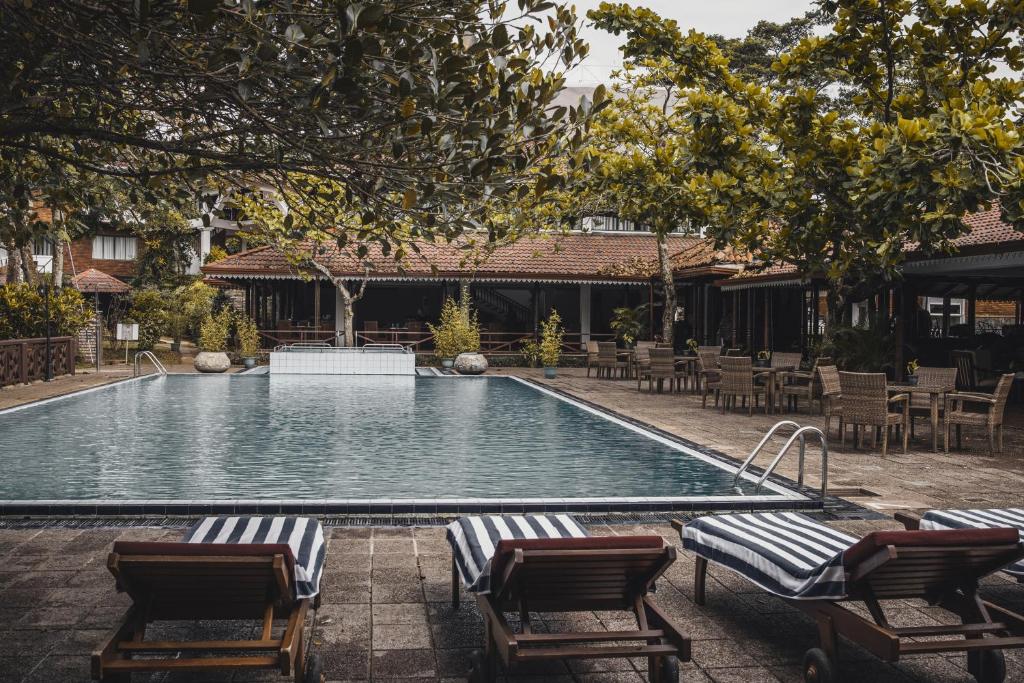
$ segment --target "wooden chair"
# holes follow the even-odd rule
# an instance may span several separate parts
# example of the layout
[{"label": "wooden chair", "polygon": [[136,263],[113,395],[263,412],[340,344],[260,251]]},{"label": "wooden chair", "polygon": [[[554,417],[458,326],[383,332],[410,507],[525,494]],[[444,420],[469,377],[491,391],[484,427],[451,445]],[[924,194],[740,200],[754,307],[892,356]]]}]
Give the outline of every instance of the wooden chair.
[{"label": "wooden chair", "polygon": [[[780,395],[785,401],[788,408],[798,412],[800,399],[807,399],[808,411],[812,409],[814,400],[822,396],[820,379],[818,373],[818,366],[834,366],[834,361],[829,357],[822,356],[816,359],[810,371],[803,371],[798,369],[780,376],[781,385]],[[835,379],[838,383],[838,375]],[[838,391],[838,384],[835,389]]]},{"label": "wooden chair", "polygon": [[[954,392],[946,395],[945,408],[945,428],[944,451],[949,452],[950,431],[955,425],[957,448],[961,448],[961,426],[981,427],[987,430],[990,456],[1003,451],[1003,421],[1005,408],[1014,379],[1014,373],[1007,373],[1000,377],[993,394],[986,394],[966,392]],[[984,412],[973,412],[965,409],[966,403],[984,407]],[[996,448],[998,436],[998,449]]]},{"label": "wooden chair", "polygon": [[[187,672],[236,671],[242,669],[275,669],[301,683],[323,683],[320,661],[315,654],[307,665],[304,658],[303,629],[311,598],[295,598],[293,553],[288,544],[205,544],[154,542],[116,542],[106,564],[116,579],[118,588],[128,593],[134,602],[120,624],[92,656],[93,679],[127,681],[132,672]],[[253,638],[236,640],[168,641],[145,642],[147,624],[157,621],[190,621],[261,620],[261,627]],[[284,620],[283,630],[274,638],[275,620]]]},{"label": "wooden chair", "polygon": [[845,431],[842,414],[841,391],[840,377],[838,368],[834,365],[819,365],[816,370],[821,386],[821,410],[826,419],[826,435],[829,433],[833,416],[839,417],[839,432],[842,436]]},{"label": "wooden chair", "polygon": [[710,350],[708,351],[698,351],[697,358],[697,378],[698,387],[702,392],[702,407],[706,407],[707,399],[709,392],[714,391],[715,397],[715,404],[717,408],[719,401],[719,392],[721,377],[721,371],[719,367],[720,357],[716,351]]},{"label": "wooden chair", "polygon": [[598,373],[598,377],[604,376],[609,379],[614,378],[615,372],[618,369],[620,377],[625,377],[629,367],[628,362],[619,359],[617,346],[615,342],[598,342],[598,357],[597,361]]},{"label": "wooden chair", "polygon": [[[491,564],[491,585],[488,593],[475,595],[485,622],[485,648],[475,659],[469,681],[488,682],[496,680],[499,661],[506,669],[518,663],[563,659],[648,658],[648,680],[675,683],[678,679],[678,661],[689,661],[691,641],[656,604],[651,594],[654,583],[675,560],[676,550],[659,536],[500,540],[497,544]],[[564,623],[571,623],[571,612],[622,611],[638,628],[612,631],[534,631],[532,613],[569,613]],[[506,611],[520,616],[517,625],[506,619]]]},{"label": "wooden chair", "polygon": [[972,392],[977,391],[993,391],[999,379],[990,373],[983,373],[991,376],[981,377],[981,372],[977,369],[975,352],[970,350],[958,350],[950,352],[952,364],[957,370],[956,389]]},{"label": "wooden chair", "polygon": [[[860,446],[859,427],[863,426],[871,429],[873,447],[876,439],[876,431],[882,431],[882,456],[886,457],[890,427],[902,428],[903,444],[903,452],[907,453],[909,432],[909,395],[899,394],[890,397],[887,393],[887,380],[884,373],[862,373],[840,372],[840,383],[842,414],[842,422],[844,426],[854,425],[854,449]],[[901,405],[901,412],[891,412],[890,408],[895,405]],[[841,431],[841,444],[845,446],[845,427]]]},{"label": "wooden chair", "polygon": [[733,357],[725,356],[720,359],[721,365],[721,378],[719,390],[721,397],[721,409],[723,414],[727,408],[735,408],[737,398],[741,399],[743,405],[747,405],[749,415],[753,415],[753,409],[759,402],[760,396],[765,396],[765,413],[768,409],[767,400],[767,386],[755,384],[755,376],[752,365],[752,360],[748,357]]},{"label": "wooden chair", "polygon": [[[1004,649],[1024,647],[1024,616],[984,601],[978,595],[979,579],[1024,557],[1024,547],[1016,529],[970,529],[950,531],[875,531],[858,540],[808,518],[767,513],[724,515],[729,531],[722,535],[711,516],[696,520],[682,527],[683,546],[696,552],[694,603],[706,605],[707,566],[710,561],[722,563],[811,617],[817,625],[819,645],[806,651],[803,661],[804,680],[816,683],[838,682],[838,649],[841,636],[883,660],[893,663],[909,655],[966,653],[968,670],[981,683],[1000,683],[1005,677]],[[962,623],[897,626],[890,622],[884,605],[887,601],[922,600],[944,609]],[[791,575],[792,566],[804,569],[811,577]],[[864,607],[855,612],[844,607],[842,603],[858,603]],[[807,545],[796,543],[802,534]],[[798,557],[801,565],[788,564]],[[753,533],[749,541],[740,534]],[[847,680],[868,680],[857,676]]]},{"label": "wooden chair", "polygon": [[686,373],[678,370],[675,365],[673,349],[667,349],[653,348],[648,350],[649,359],[646,369],[639,369],[637,377],[637,388],[639,392],[643,378],[648,380],[649,391],[653,391],[655,380],[657,383],[658,393],[662,391],[664,382],[668,379],[670,392],[681,390],[686,377]]},{"label": "wooden chair", "polygon": [[[597,341],[589,340],[585,342],[587,377],[590,377],[591,368],[598,367],[598,363],[599,349]],[[600,375],[600,369],[598,369],[598,375]]]},{"label": "wooden chair", "polygon": [[[916,370],[917,384],[920,387],[939,389],[947,393],[955,391],[957,368],[931,367],[921,366]],[[928,395],[910,393],[909,425],[911,439],[915,434],[915,418],[921,416],[929,419],[931,415],[931,401]],[[940,401],[939,406],[940,418],[944,407],[944,401]]]}]

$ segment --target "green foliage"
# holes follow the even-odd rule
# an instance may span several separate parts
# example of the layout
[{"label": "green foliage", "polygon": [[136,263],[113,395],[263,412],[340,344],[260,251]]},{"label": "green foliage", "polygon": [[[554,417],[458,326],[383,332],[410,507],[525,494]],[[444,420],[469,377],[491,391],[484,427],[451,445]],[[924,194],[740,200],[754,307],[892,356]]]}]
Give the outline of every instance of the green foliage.
[{"label": "green foliage", "polygon": [[477,352],[480,348],[480,332],[476,313],[469,308],[468,299],[464,299],[464,305],[457,302],[449,296],[442,305],[438,326],[428,323],[428,327],[434,336],[435,354],[442,359],[455,357],[459,354],[465,352]]},{"label": "green foliage", "polygon": [[695,338],[691,338],[686,341],[687,348],[692,352],[696,353],[699,347],[699,343]]},{"label": "green foliage", "polygon": [[896,344],[894,336],[888,328],[884,319],[879,316],[873,321],[865,319],[856,325],[835,325],[831,331],[830,336],[822,343],[821,354],[834,358],[838,367],[851,372],[884,372],[895,367]]},{"label": "green foliage", "polygon": [[[45,299],[37,287],[24,283],[13,283],[0,286],[0,339],[14,339],[43,337],[46,333]],[[91,321],[91,310],[80,293],[72,288],[63,288],[58,291],[51,287],[49,294],[50,317],[53,336],[74,336]]]},{"label": "green foliage", "polygon": [[535,367],[539,361],[541,356],[541,348],[539,343],[533,339],[527,339],[520,344],[520,353],[524,362],[527,367]]},{"label": "green foliage", "polygon": [[200,327],[199,342],[200,351],[213,352],[224,352],[227,348],[227,342],[231,331],[232,319],[231,309],[225,308],[215,314],[208,314],[204,319]]},{"label": "green foliage", "polygon": [[133,290],[127,314],[128,318],[139,325],[138,349],[143,350],[151,350],[168,327],[168,304],[163,294],[158,290],[149,288]]},{"label": "green foliage", "polygon": [[920,366],[919,361],[915,358],[908,362],[906,366],[907,374],[912,376],[915,375]]},{"label": "green foliage", "polygon": [[218,245],[212,245],[204,261],[205,265],[211,263],[227,258],[228,254],[226,249]]},{"label": "green foliage", "polygon": [[544,367],[556,367],[559,363],[564,332],[561,319],[556,310],[552,309],[548,317],[541,325],[541,339],[539,347],[540,359]]},{"label": "green foliage", "polygon": [[632,347],[637,340],[644,336],[647,328],[646,318],[648,306],[644,304],[635,308],[621,307],[613,309],[613,316],[610,325],[617,337],[627,346]]},{"label": "green foliage", "polygon": [[254,320],[244,313],[240,313],[236,318],[236,338],[237,336],[239,354],[243,357],[254,357],[258,355],[261,349],[259,332],[256,324]]}]

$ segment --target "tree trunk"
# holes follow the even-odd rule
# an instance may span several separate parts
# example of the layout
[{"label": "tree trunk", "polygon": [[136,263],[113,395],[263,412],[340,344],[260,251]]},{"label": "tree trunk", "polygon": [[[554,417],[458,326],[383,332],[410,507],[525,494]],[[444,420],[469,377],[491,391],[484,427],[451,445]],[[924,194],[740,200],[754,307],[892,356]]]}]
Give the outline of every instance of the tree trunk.
[{"label": "tree trunk", "polygon": [[24,277],[24,282],[33,286],[37,284],[37,278],[36,264],[32,252],[32,247],[31,244],[21,247],[21,266]]},{"label": "tree trunk", "polygon": [[5,244],[5,248],[8,257],[6,273],[6,283],[18,283],[22,282],[21,259],[21,253],[12,240]]},{"label": "tree trunk", "polygon": [[343,282],[339,281],[335,283],[341,293],[342,305],[342,316],[344,332],[344,345],[347,347],[355,347],[354,314],[354,303],[351,296]]},{"label": "tree trunk", "polygon": [[659,234],[657,243],[660,274],[663,283],[664,297],[664,306],[662,314],[662,342],[671,345],[674,341],[674,333],[675,312],[677,301],[674,279],[668,252],[667,239],[665,235]]},{"label": "tree trunk", "polygon": [[64,245],[63,232],[59,230],[54,234],[53,241],[52,278],[54,287],[58,292],[62,287],[63,283],[64,265]]}]

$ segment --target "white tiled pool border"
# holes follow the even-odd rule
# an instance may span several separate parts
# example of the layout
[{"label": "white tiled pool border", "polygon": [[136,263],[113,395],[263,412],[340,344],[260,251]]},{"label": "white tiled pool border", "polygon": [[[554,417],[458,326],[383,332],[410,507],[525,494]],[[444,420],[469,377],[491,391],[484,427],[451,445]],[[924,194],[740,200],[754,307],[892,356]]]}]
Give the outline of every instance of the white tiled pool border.
[{"label": "white tiled pool border", "polygon": [[[224,514],[436,514],[562,512],[703,511],[767,509],[822,509],[823,502],[796,490],[767,480],[763,486],[773,491],[775,495],[735,496],[545,498],[457,498],[293,499],[146,499],[124,500],[64,499],[46,500],[0,500],[0,516],[108,516]],[[469,381],[502,379],[515,381],[684,453],[725,470],[735,472],[736,466],[726,459],[717,459],[670,438],[655,433],[605,410],[596,408],[530,381],[514,376],[467,377],[444,375],[440,378],[464,379]],[[160,375],[151,374],[122,380],[1,410],[1,415],[106,389],[130,382],[158,379]],[[202,380],[206,376],[189,373],[170,373]],[[756,482],[756,476],[746,472],[743,478]],[[242,381],[259,381],[268,376],[264,374],[258,379],[250,377]]]}]

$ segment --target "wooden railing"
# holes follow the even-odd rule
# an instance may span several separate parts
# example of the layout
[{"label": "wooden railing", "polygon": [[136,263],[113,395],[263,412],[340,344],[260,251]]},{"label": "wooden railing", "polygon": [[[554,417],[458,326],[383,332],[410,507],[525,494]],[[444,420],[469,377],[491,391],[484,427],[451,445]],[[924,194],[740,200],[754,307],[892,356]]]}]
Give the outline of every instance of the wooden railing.
[{"label": "wooden railing", "polygon": [[[378,330],[356,330],[356,345],[387,343],[397,343],[411,348],[417,353],[433,353],[433,335],[428,330],[417,331],[380,329]],[[482,331],[480,335],[481,339],[481,352],[485,355],[514,355],[520,353],[522,345],[529,341],[540,340],[531,332],[496,332]],[[566,332],[563,337],[562,353],[577,354],[585,352],[581,332]],[[590,339],[594,341],[610,341],[614,339],[613,334],[591,334]]]},{"label": "wooden railing", "polygon": [[[0,387],[20,383],[24,384],[46,378],[46,338],[0,340]],[[72,337],[50,337],[52,377],[75,373],[76,338]]]},{"label": "wooden railing", "polygon": [[271,349],[277,346],[300,343],[325,342],[335,346],[337,335],[333,328],[295,328],[286,330],[259,330],[261,341],[261,346],[266,349]]}]

